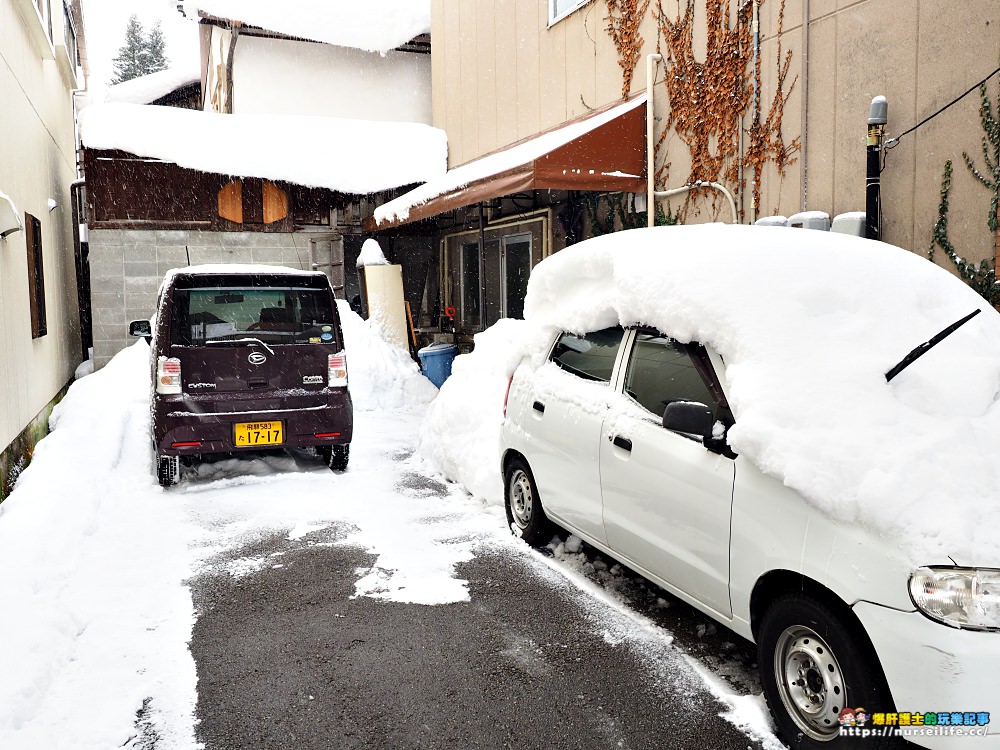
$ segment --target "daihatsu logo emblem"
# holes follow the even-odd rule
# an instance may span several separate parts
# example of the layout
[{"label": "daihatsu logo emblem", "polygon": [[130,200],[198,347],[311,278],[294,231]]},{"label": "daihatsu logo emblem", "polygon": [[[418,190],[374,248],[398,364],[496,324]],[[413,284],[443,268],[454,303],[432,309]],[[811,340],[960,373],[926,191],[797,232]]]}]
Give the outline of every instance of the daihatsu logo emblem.
[{"label": "daihatsu logo emblem", "polygon": [[249,354],[248,359],[249,363],[253,365],[260,365],[266,362],[266,355],[256,351]]}]

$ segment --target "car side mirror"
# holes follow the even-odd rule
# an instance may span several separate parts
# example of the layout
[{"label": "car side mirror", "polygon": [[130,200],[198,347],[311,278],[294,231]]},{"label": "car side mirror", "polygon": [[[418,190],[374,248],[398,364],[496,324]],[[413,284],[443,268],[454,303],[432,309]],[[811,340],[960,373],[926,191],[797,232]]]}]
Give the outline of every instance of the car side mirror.
[{"label": "car side mirror", "polygon": [[129,323],[129,335],[133,337],[144,337],[148,339],[151,338],[152,334],[151,325],[149,320],[136,320]]},{"label": "car side mirror", "polygon": [[698,436],[704,439],[711,438],[715,421],[710,408],[701,402],[681,401],[676,401],[668,404],[664,412],[662,422],[664,428],[677,432]]}]

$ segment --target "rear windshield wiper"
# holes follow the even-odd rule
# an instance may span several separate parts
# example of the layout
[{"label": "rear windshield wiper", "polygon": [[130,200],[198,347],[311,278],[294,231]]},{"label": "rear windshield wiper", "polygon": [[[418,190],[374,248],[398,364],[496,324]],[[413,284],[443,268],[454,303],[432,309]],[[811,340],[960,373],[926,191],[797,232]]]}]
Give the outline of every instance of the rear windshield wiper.
[{"label": "rear windshield wiper", "polygon": [[273,356],[274,352],[268,345],[258,338],[252,337],[246,337],[238,339],[222,339],[205,341],[205,345],[223,345],[246,344],[254,344],[262,346],[264,348]]},{"label": "rear windshield wiper", "polygon": [[946,328],[927,341],[921,344],[908,353],[902,360],[885,374],[886,382],[890,381],[907,367],[941,341],[963,325],[981,312],[981,309],[977,309],[968,315],[957,321]]}]

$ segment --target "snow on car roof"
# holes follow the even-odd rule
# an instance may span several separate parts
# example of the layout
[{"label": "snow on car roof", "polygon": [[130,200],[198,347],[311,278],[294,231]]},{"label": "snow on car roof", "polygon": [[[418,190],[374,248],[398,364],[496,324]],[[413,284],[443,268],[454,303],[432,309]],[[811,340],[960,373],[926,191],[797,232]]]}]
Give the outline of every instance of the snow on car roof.
[{"label": "snow on car roof", "polygon": [[[961,280],[917,254],[882,243],[815,230],[702,224],[611,233],[570,247],[544,260],[531,272],[524,312],[528,322],[581,333],[620,323],[652,325],[681,341],[697,340],[716,349],[726,362],[726,388],[737,419],[729,440],[736,451],[834,517],[898,539],[929,564],[946,563],[948,554],[960,564],[1000,564],[1000,318],[1000,314]],[[884,374],[914,348],[975,309],[983,311],[888,383]]]}]

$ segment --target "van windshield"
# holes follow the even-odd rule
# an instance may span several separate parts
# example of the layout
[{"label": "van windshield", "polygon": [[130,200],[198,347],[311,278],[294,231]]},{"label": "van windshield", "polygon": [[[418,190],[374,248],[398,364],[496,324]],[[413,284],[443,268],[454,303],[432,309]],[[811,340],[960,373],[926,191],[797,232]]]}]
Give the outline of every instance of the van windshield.
[{"label": "van windshield", "polygon": [[267,343],[332,343],[338,334],[329,291],[312,288],[284,287],[218,287],[174,290],[173,311],[170,329],[171,345],[199,345],[212,342],[235,341],[244,338],[255,338]]}]

